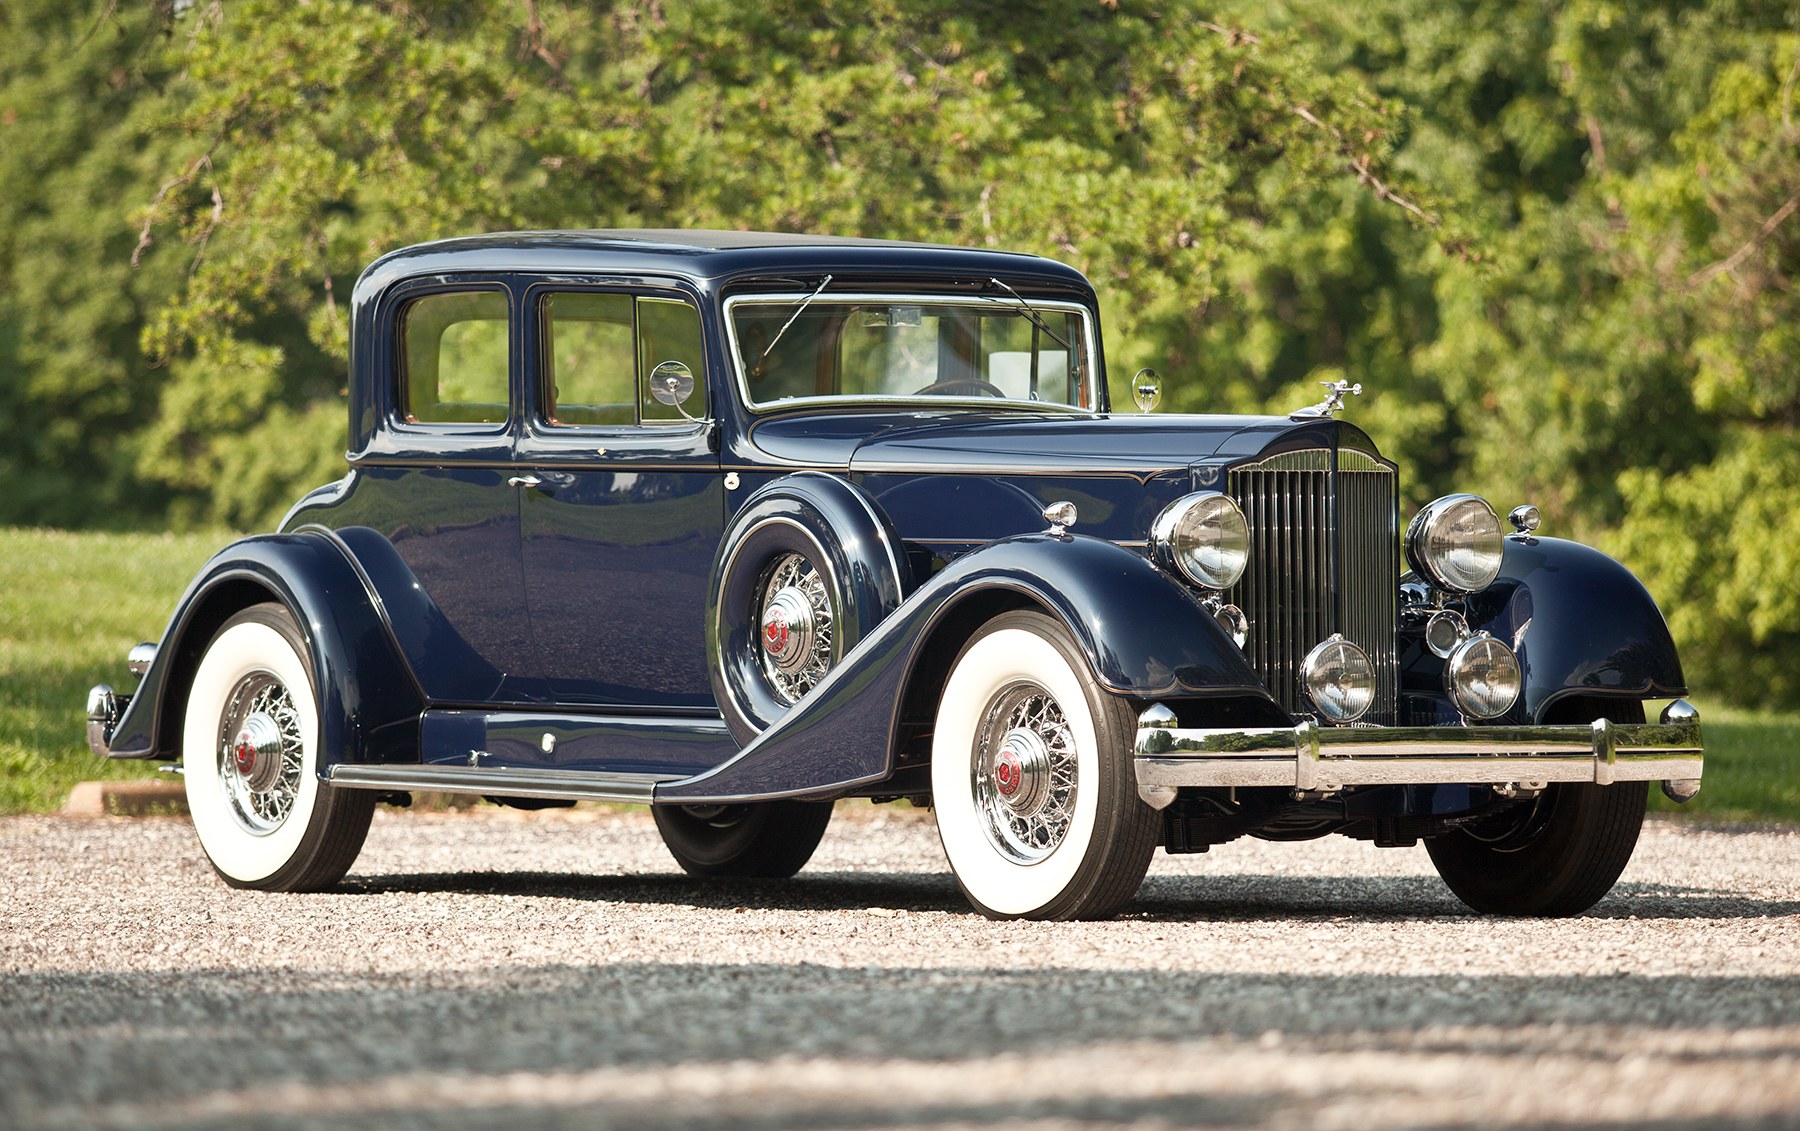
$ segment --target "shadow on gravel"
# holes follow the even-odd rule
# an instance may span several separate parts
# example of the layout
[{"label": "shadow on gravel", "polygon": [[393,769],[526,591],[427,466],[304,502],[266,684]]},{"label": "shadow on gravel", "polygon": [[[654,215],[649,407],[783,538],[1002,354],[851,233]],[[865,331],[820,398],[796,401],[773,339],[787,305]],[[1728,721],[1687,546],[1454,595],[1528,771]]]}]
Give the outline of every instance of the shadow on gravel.
[{"label": "shadow on gravel", "polygon": [[[948,873],[815,872],[786,881],[707,881],[679,875],[595,875],[540,872],[473,872],[351,876],[336,889],[338,894],[356,896],[443,893],[516,896],[732,910],[738,908],[832,911],[879,909],[973,914]],[[1174,922],[1351,919],[1375,922],[1474,917],[1435,877],[1301,877],[1249,874],[1150,877],[1121,919]],[[1718,890],[1649,883],[1621,883],[1587,917],[1606,919],[1671,920],[1738,920],[1784,918],[1800,915],[1800,902],[1762,899]]]},{"label": "shadow on gravel", "polygon": [[[1574,1061],[1601,1075],[1616,1066],[1621,1041],[1648,1029],[1710,1063],[1753,1070],[1800,1052],[1800,978],[1253,975],[1135,969],[1029,968],[1007,953],[988,968],[828,967],[805,964],[604,963],[378,974],[275,969],[11,976],[0,990],[0,1126],[284,1126],[277,1113],[313,1111],[303,1122],[336,1126],[675,1127],[765,1126],[831,1128],[983,1123],[1003,1117],[1105,1122],[1140,1119],[1177,1126],[1287,1123],[1329,1098],[1353,1100],[1361,1083],[1323,1078],[1318,1069],[1381,1054],[1480,1061],[1471,1071],[1520,1071],[1541,1056]],[[1256,1075],[1199,1095],[1180,1069],[1225,1054],[1254,1057]],[[1146,1060],[1172,1073],[1163,1085],[1115,1086]],[[1381,1087],[1429,1092],[1440,1085],[1399,1076]],[[1310,1059],[1312,1072],[1286,1073],[1281,1066]],[[1033,1083],[1036,1057],[1054,1065]]]}]

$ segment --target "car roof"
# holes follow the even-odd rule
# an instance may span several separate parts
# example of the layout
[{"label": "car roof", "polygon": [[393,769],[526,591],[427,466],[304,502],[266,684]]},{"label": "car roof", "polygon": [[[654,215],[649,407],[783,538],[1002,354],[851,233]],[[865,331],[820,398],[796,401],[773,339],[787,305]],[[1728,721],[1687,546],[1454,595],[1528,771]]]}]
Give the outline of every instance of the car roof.
[{"label": "car roof", "polygon": [[364,274],[358,291],[381,287],[402,277],[469,271],[624,271],[673,274],[697,280],[722,280],[740,275],[839,270],[846,271],[942,272],[973,275],[1031,276],[1090,290],[1081,272],[1054,260],[1024,253],[933,244],[805,234],[720,230],[646,229],[598,229],[590,230],[504,232],[439,240],[401,249],[377,259]]}]

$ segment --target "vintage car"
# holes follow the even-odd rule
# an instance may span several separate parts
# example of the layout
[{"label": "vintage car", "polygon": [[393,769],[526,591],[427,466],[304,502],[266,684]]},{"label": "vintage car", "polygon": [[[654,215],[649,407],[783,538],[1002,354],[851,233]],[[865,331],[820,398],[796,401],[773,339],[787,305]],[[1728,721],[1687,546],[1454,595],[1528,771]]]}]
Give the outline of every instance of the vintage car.
[{"label": "vintage car", "polygon": [[[648,804],[676,862],[700,877],[789,877],[807,863],[840,797],[930,804],[954,877],[975,909],[994,918],[1105,917],[1133,898],[1156,848],[1194,853],[1245,834],[1280,841],[1339,833],[1391,847],[1422,842],[1450,888],[1475,910],[1516,915],[1575,915],[1609,891],[1633,852],[1651,780],[1682,800],[1700,786],[1701,732],[1664,619],[1638,580],[1593,548],[1538,535],[1535,507],[1513,509],[1510,534],[1483,498],[1451,494],[1399,527],[1395,466],[1340,412],[1346,387],[1286,417],[1153,414],[1160,383],[1146,370],[1128,384],[1137,412],[1111,405],[1096,295],[1080,272],[1034,255],[874,241],[733,232],[597,231],[456,238],[387,254],[363,273],[353,298],[348,473],[300,499],[275,532],[234,542],[203,568],[157,642],[132,649],[135,694],[90,693],[88,739],[99,755],[178,761],[202,849],[227,884],[271,890],[328,889],[353,865],[377,803],[446,790],[532,808],[590,799]],[[1644,702],[1674,699],[1651,724]]]}]

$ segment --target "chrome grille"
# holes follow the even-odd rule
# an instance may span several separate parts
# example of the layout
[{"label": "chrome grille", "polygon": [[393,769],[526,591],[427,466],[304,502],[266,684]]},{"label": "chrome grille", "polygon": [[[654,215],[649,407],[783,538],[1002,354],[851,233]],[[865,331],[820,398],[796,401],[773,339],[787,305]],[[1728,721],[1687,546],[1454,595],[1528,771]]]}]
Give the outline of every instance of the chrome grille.
[{"label": "chrome grille", "polygon": [[1309,650],[1336,631],[1366,650],[1377,671],[1377,699],[1363,721],[1390,726],[1397,721],[1397,612],[1398,544],[1394,470],[1363,453],[1350,450],[1333,451],[1313,449],[1279,454],[1229,471],[1226,489],[1243,510],[1251,532],[1251,557],[1244,576],[1226,597],[1244,611],[1251,625],[1245,653],[1278,702],[1292,714],[1312,711],[1300,687],[1300,665]]}]

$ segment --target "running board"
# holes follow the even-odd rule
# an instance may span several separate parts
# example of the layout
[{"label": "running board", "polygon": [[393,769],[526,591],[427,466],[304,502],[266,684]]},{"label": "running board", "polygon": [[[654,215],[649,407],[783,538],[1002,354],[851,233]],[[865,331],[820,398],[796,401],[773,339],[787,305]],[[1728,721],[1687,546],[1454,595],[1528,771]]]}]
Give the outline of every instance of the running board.
[{"label": "running board", "polygon": [[608,773],[496,767],[490,768],[441,765],[363,765],[341,764],[332,767],[327,780],[337,787],[399,791],[429,791],[513,797],[599,801],[644,804],[652,803],[657,783],[682,780],[682,775]]}]

